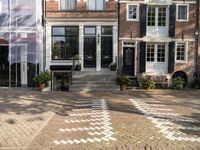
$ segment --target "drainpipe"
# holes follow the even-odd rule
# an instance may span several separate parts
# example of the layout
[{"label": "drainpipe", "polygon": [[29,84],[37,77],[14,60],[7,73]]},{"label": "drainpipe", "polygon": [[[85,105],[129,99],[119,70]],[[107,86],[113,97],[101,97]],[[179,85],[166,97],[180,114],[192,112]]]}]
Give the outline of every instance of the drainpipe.
[{"label": "drainpipe", "polygon": [[200,67],[199,65],[200,61],[199,54],[200,56],[199,51],[199,36],[200,32],[199,29],[200,31],[199,26],[199,0],[196,0],[196,13],[195,28],[195,52],[196,50],[195,55],[196,53],[195,60],[196,58],[195,62],[195,66],[196,76],[198,78],[200,78]]},{"label": "drainpipe", "polygon": [[120,73],[121,75],[121,70],[119,74],[119,70],[120,66],[119,68],[120,64],[120,45],[119,47],[120,43],[119,44],[120,40],[119,42],[120,30],[120,0],[118,0],[117,6],[118,16],[118,66],[117,77]]},{"label": "drainpipe", "polygon": [[44,30],[43,31],[43,69],[42,67],[43,71],[45,71],[46,63],[46,20],[45,22],[46,16],[46,0],[42,0],[43,9],[42,7],[43,11],[42,9],[42,25]]}]

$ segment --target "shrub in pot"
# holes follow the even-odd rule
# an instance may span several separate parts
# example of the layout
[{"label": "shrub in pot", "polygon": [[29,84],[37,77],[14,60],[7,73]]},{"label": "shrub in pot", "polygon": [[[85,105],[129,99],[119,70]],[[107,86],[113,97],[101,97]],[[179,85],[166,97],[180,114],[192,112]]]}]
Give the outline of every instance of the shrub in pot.
[{"label": "shrub in pot", "polygon": [[173,85],[174,85],[176,89],[182,89],[185,83],[185,80],[183,78],[179,77],[178,77],[174,79],[173,80]]},{"label": "shrub in pot", "polygon": [[40,74],[33,78],[33,81],[36,82],[36,83],[39,87],[41,91],[43,90],[48,82],[49,81],[51,80],[51,76],[49,72],[47,71],[43,72],[40,73]]},{"label": "shrub in pot", "polygon": [[147,90],[150,89],[154,89],[155,87],[155,81],[151,79],[147,78],[143,78],[141,81],[143,88]]},{"label": "shrub in pot", "polygon": [[121,90],[125,90],[127,86],[130,82],[130,80],[127,76],[123,75],[121,76],[119,76],[118,79],[118,83],[120,84],[120,88]]}]

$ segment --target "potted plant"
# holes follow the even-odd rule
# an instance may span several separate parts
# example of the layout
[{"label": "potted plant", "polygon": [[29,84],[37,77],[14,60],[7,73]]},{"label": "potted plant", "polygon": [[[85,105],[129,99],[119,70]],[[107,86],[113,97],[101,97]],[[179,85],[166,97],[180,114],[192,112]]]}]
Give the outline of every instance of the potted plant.
[{"label": "potted plant", "polygon": [[54,59],[58,59],[59,57],[60,52],[58,48],[56,47],[54,47],[52,51],[53,60]]},{"label": "potted plant", "polygon": [[128,87],[127,86],[130,82],[130,80],[127,76],[123,75],[118,77],[118,82],[120,85],[120,90],[124,90]]},{"label": "potted plant", "polygon": [[117,64],[114,62],[112,62],[109,66],[110,70],[112,71],[116,71],[117,67]]},{"label": "potted plant", "polygon": [[155,87],[155,81],[151,79],[147,78],[142,78],[141,82],[144,89],[149,90],[150,89],[154,89]]},{"label": "potted plant", "polygon": [[185,80],[183,78],[179,77],[178,77],[174,79],[173,82],[176,89],[182,89],[185,83]]},{"label": "potted plant", "polygon": [[40,74],[33,78],[33,81],[37,83],[36,84],[40,87],[38,88],[42,91],[44,89],[48,82],[49,81],[51,80],[51,76],[49,72],[47,71],[43,72],[40,73]]}]

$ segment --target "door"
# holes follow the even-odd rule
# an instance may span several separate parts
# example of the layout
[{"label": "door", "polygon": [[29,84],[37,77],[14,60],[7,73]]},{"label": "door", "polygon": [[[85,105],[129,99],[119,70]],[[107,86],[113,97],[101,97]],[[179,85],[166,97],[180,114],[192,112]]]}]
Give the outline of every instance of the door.
[{"label": "door", "polygon": [[112,61],[112,49],[113,51],[112,45],[113,47],[112,37],[107,36],[103,37],[102,35],[101,44],[101,66],[104,67],[108,67],[109,65]]},{"label": "door", "polygon": [[34,87],[35,86],[34,83],[33,78],[34,78],[36,74],[36,69],[37,71],[37,75],[39,72],[39,67],[38,63],[36,67],[36,64],[31,63],[27,63],[27,83],[28,87]]},{"label": "door", "polygon": [[123,50],[123,74],[126,75],[131,76],[135,76],[135,48],[133,47],[124,47]]},{"label": "door", "polygon": [[88,36],[87,38],[87,35],[84,39],[84,67],[96,67],[96,37],[94,36]]},{"label": "door", "polygon": [[8,54],[8,46],[0,46],[0,86],[9,86],[9,69]]}]

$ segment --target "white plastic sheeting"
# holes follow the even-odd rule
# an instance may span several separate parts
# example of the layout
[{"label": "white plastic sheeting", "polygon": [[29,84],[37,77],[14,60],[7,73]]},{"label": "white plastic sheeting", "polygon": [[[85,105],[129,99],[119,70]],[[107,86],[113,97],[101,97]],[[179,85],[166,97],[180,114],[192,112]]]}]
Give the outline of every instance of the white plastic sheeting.
[{"label": "white plastic sheeting", "polygon": [[9,57],[8,57],[10,64],[19,63],[29,63],[38,64],[40,61],[40,51],[42,48],[42,42],[41,44],[42,38],[42,0],[0,0],[0,5],[1,10],[0,17],[0,39],[4,39],[8,42],[9,50]]}]

